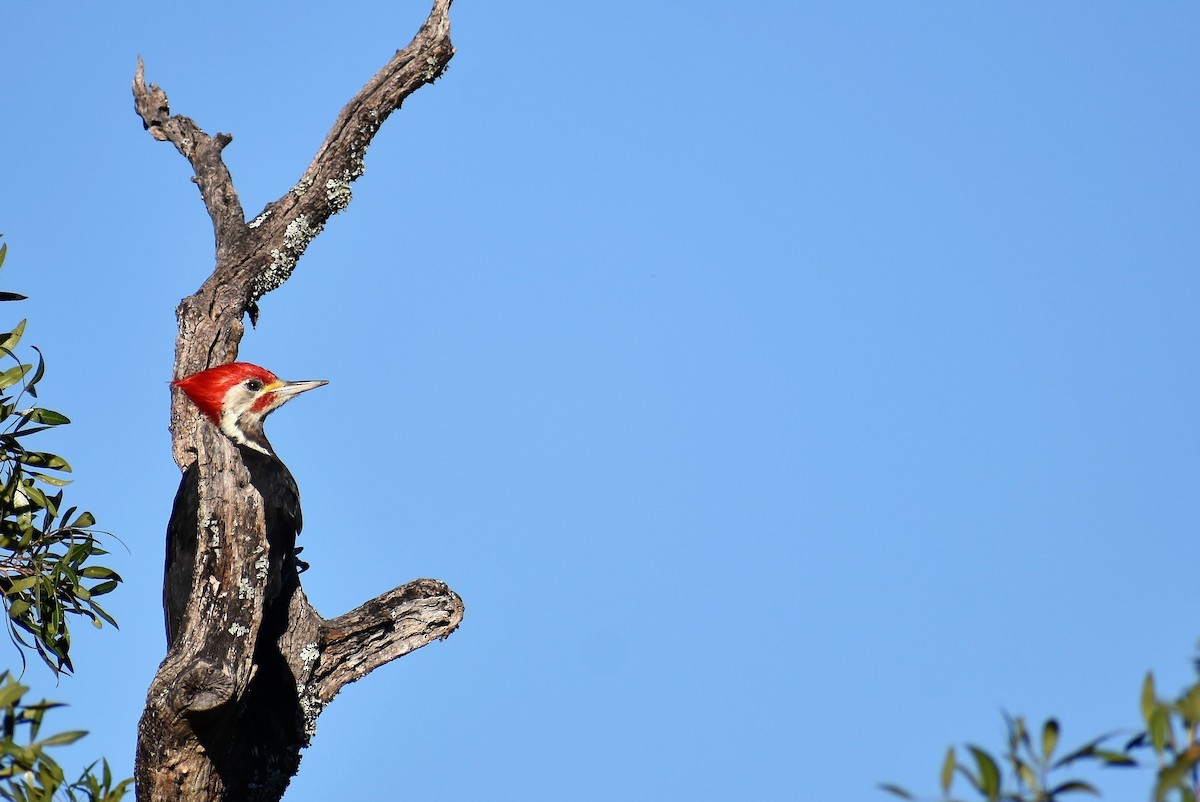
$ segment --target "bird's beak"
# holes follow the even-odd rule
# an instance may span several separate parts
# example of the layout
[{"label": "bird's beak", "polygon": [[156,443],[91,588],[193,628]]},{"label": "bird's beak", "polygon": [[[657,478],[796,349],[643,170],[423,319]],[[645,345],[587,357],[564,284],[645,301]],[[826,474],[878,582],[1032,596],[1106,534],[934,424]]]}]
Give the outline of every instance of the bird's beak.
[{"label": "bird's beak", "polygon": [[270,393],[282,403],[299,394],[328,384],[328,380],[309,380],[292,382],[278,381],[266,386],[264,392]]}]

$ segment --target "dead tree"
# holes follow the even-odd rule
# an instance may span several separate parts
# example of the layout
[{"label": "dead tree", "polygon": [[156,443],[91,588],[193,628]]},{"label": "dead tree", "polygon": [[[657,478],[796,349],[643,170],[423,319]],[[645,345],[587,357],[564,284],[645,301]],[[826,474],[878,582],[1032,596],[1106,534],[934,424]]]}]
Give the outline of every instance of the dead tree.
[{"label": "dead tree", "polygon": [[[181,629],[152,682],[139,728],[136,762],[137,797],[143,802],[279,800],[299,765],[299,750],[308,744],[319,713],[343,687],[384,664],[454,631],[465,612],[460,597],[441,581],[420,579],[396,588],[336,618],[323,619],[306,599],[294,563],[266,541],[262,499],[239,450],[175,394],[172,403],[173,454],[182,471],[195,464],[199,511],[194,581]],[[171,114],[164,90],[146,83],[140,58],[133,86],[136,111],[153,138],[172,143],[189,162],[215,231],[216,267],[197,292],[179,303],[174,372],[176,378],[236,359],[245,315],[257,321],[257,300],[287,280],[305,249],[331,216],[347,208],[351,183],[362,174],[364,152],[382,123],[412,92],[440,77],[454,53],[449,34],[451,0],[435,0],[432,11],[411,43],[391,59],[342,110],[298,183],[248,222],[221,153],[233,137],[206,134],[191,118]]]}]

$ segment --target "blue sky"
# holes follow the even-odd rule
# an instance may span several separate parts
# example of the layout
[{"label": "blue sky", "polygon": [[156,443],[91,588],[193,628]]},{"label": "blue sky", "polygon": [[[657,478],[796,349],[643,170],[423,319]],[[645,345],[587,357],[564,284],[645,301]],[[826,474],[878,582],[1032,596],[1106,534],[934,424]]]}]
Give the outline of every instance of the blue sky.
[{"label": "blue sky", "polygon": [[[1062,718],[1067,743],[1136,724],[1140,679],[1153,668],[1167,694],[1190,682],[1200,455],[1197,300],[1200,289],[1200,11],[1193,3],[892,3],[497,4],[460,1],[452,11],[457,54],[443,80],[418,92],[376,137],[350,207],[314,243],[289,284],[267,297],[240,354],[289,378],[331,381],[270,419],[269,434],[303,488],[307,595],[329,617],[416,576],[445,579],[468,603],[459,632],[352,685],[327,709],[286,800],[434,797],[453,800],[882,799],[881,780],[932,792],[943,749],[954,741],[1000,745],[1001,711]],[[41,397],[75,423],[45,440],[76,466],[72,496],[126,543],[112,559],[128,582],[111,600],[121,631],[77,632],[77,675],[59,684],[31,668],[36,691],[71,703],[58,722],[93,734],[67,753],[131,772],[135,723],[163,648],[160,596],[163,530],[178,479],[166,432],[176,303],[212,270],[212,231],[183,158],[142,131],[128,91],[138,54],[177,112],[235,138],[225,153],[249,216],[294,184],[341,106],[418,27],[426,4],[343,3],[22,5],[3,14],[0,227],[10,248],[0,285],[33,296],[19,309],[50,365]],[[1102,776],[1109,798],[1139,798],[1152,784],[1148,772]]]}]

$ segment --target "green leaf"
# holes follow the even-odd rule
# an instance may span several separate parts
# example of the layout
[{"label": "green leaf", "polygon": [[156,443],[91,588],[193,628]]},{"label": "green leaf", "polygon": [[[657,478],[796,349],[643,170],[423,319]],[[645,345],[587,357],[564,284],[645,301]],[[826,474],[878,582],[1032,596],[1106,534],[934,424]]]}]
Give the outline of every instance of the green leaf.
[{"label": "green leaf", "polygon": [[49,426],[42,426],[26,427],[23,422],[19,428],[12,431],[11,435],[6,435],[6,437],[18,438],[25,437],[53,428]]},{"label": "green leaf", "polygon": [[31,368],[31,366],[26,364],[21,364],[0,373],[0,389],[5,389],[21,381]]},{"label": "green leaf", "polygon": [[950,746],[947,751],[943,761],[940,777],[940,784],[943,794],[948,796],[951,785],[956,764],[956,756],[954,747]]},{"label": "green leaf", "polygon": [[43,377],[45,369],[45,362],[40,350],[35,346],[31,347],[38,355],[38,363],[33,377],[28,380],[26,389],[32,397],[37,397],[35,386]]},{"label": "green leaf", "polygon": [[1019,780],[1025,787],[1036,791],[1040,786],[1037,775],[1029,765],[1024,761],[1014,756],[1009,756],[1013,761],[1016,774]]},{"label": "green leaf", "polygon": [[81,730],[63,732],[50,737],[39,742],[39,746],[67,745],[73,743],[88,734],[87,731]]},{"label": "green leaf", "polygon": [[6,595],[12,595],[29,589],[39,582],[42,577],[38,576],[30,576],[15,580],[10,584]]},{"label": "green leaf", "polygon": [[998,765],[992,756],[978,747],[967,745],[975,760],[979,774],[979,788],[990,800],[998,800],[1000,795],[1000,774]]},{"label": "green leaf", "polygon": [[15,301],[26,300],[27,296],[16,293],[0,291],[0,302],[9,301]]},{"label": "green leaf", "polygon": [[88,578],[106,578],[119,577],[116,572],[109,568],[101,566],[87,566],[81,573],[82,576]]},{"label": "green leaf", "polygon": [[1051,767],[1053,769],[1061,768],[1077,760],[1094,756],[1100,744],[1112,737],[1113,733],[1108,733],[1094,739],[1083,746],[1056,761]]},{"label": "green leaf", "polygon": [[29,475],[41,482],[48,484],[55,487],[64,487],[72,482],[72,480],[65,479],[44,474],[34,471],[30,471]]},{"label": "green leaf", "polygon": [[10,350],[16,346],[19,342],[26,326],[26,320],[21,320],[13,330],[3,335],[3,339],[0,339],[0,349]]},{"label": "green leaf", "polygon": [[1152,672],[1148,672],[1144,680],[1141,698],[1141,710],[1143,719],[1149,728],[1151,715],[1157,705],[1157,703],[1154,678]]},{"label": "green leaf", "polygon": [[1056,747],[1059,738],[1060,730],[1058,723],[1055,719],[1051,718],[1046,721],[1043,727],[1042,738],[1042,753],[1045,760],[1049,761]]},{"label": "green leaf", "polygon": [[1162,755],[1167,745],[1173,742],[1169,710],[1160,705],[1155,704],[1149,717],[1148,731],[1156,754]]},{"label": "green leaf", "polygon": [[70,466],[65,459],[56,455],[45,452],[26,452],[18,458],[18,461],[33,467],[71,472]]},{"label": "green leaf", "polygon": [[9,677],[9,683],[0,689],[0,708],[6,708],[18,702],[23,694],[28,690],[28,687],[12,681]]},{"label": "green leaf", "polygon": [[879,787],[880,789],[903,799],[908,799],[910,800],[915,798],[911,793],[904,789],[893,784],[881,784]]},{"label": "green leaf", "polygon": [[40,489],[29,484],[25,484],[20,491],[25,495],[28,502],[26,506],[32,505],[38,509],[46,509],[49,505],[48,499]]},{"label": "green leaf", "polygon": [[1178,707],[1186,722],[1191,723],[1200,721],[1200,684],[1192,686],[1178,702]]},{"label": "green leaf", "polygon": [[90,595],[93,597],[106,594],[116,589],[119,585],[119,580],[109,580],[98,584],[90,589]]},{"label": "green leaf", "polygon": [[35,408],[27,412],[26,419],[33,422],[45,424],[49,426],[54,426],[68,424],[70,423],[70,419],[58,412],[41,408]]},{"label": "green leaf", "polygon": [[1128,767],[1137,766],[1137,762],[1134,759],[1123,753],[1114,751],[1097,749],[1094,753],[1095,757],[1103,762],[1105,766],[1120,767]]},{"label": "green leaf", "polygon": [[[90,605],[91,610],[115,628],[119,628],[116,620],[111,616],[98,604],[93,601]],[[93,622],[97,628],[102,628],[98,621],[94,620]]]}]

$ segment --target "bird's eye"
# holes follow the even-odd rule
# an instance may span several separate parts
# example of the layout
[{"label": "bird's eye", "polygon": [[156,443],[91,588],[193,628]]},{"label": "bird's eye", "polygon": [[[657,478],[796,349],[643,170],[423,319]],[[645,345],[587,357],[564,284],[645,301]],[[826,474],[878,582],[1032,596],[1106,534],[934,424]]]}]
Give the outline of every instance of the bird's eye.
[{"label": "bird's eye", "polygon": [[263,384],[260,380],[256,379],[250,379],[245,382],[244,386],[252,392],[256,392],[262,388]]}]

